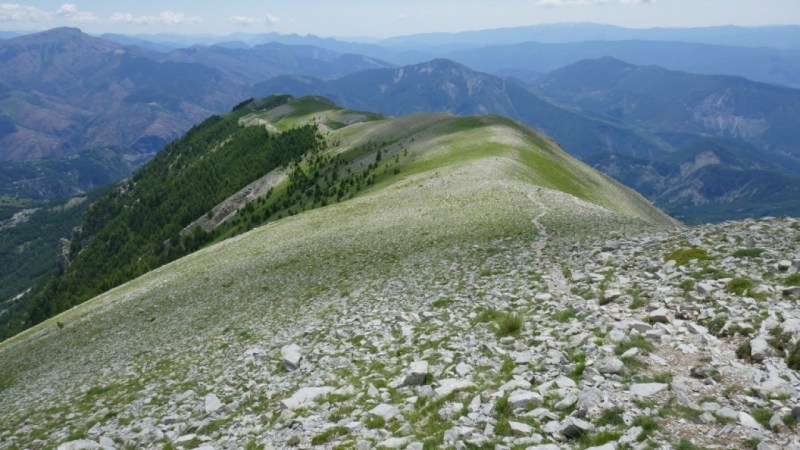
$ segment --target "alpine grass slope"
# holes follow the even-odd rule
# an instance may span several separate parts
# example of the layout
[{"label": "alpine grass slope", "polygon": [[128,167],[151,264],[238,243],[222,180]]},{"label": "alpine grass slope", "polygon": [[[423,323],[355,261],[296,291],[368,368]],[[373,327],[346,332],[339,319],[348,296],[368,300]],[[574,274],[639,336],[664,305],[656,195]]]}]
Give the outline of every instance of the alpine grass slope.
[{"label": "alpine grass slope", "polygon": [[[285,217],[186,256],[97,297],[0,344],[0,439],[8,448],[538,448],[584,448],[600,445],[641,448],[675,445],[749,445],[756,441],[786,447],[796,441],[797,374],[796,303],[798,222],[791,219],[717,225],[685,230],[630,191],[567,156],[546,138],[509,120],[495,117],[458,118],[442,114],[388,118],[342,110],[317,99],[299,99],[267,111],[252,111],[240,121],[278,131],[314,121],[328,143],[324,155],[350,155],[340,175],[371,165],[368,183],[339,201]],[[273,196],[299,175],[288,175],[273,187]]]}]

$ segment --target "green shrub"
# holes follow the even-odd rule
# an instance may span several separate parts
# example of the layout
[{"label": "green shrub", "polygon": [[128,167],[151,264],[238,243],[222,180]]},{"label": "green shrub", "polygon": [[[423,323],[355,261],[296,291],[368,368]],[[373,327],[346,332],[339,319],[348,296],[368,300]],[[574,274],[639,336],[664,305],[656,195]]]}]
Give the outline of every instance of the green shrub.
[{"label": "green shrub", "polygon": [[739,295],[743,295],[747,291],[755,287],[753,281],[748,278],[735,278],[726,284],[726,291]]},{"label": "green shrub", "polygon": [[494,410],[497,418],[506,418],[510,416],[512,412],[512,408],[508,400],[508,396],[507,395],[498,399],[495,405]]},{"label": "green shrub", "polygon": [[448,297],[444,297],[437,300],[432,303],[432,306],[436,308],[445,308],[450,306],[454,301],[452,298]]},{"label": "green shrub", "polygon": [[739,258],[749,258],[758,257],[766,250],[758,248],[750,248],[746,249],[742,249],[736,250],[733,254],[734,257]]},{"label": "green shrub", "polygon": [[750,362],[751,360],[751,346],[749,341],[746,341],[736,349],[736,356],[740,359]]},{"label": "green shrub", "polygon": [[800,273],[796,274],[794,274],[789,276],[784,279],[784,283],[788,286],[800,286]]},{"label": "green shrub", "polygon": [[751,412],[752,417],[758,422],[766,429],[770,429],[769,422],[773,414],[773,411],[767,408],[759,408]]},{"label": "green shrub", "polygon": [[708,260],[710,258],[706,250],[694,247],[692,248],[677,250],[663,257],[665,262],[672,260],[674,260],[679,267],[688,264],[692,260]]}]

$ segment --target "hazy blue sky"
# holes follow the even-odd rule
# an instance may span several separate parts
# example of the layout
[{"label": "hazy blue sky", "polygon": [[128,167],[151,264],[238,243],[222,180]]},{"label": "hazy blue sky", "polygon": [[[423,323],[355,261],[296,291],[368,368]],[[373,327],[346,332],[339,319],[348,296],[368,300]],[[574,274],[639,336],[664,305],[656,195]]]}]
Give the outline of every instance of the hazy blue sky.
[{"label": "hazy blue sky", "polygon": [[187,0],[147,0],[125,1],[89,0],[66,3],[62,1],[31,0],[18,3],[0,3],[0,30],[22,30],[45,29],[57,26],[77,26],[88,32],[215,34],[226,34],[239,31],[254,33],[271,31],[329,36],[371,36],[382,37],[432,31],[457,31],[561,22],[593,22],[635,27],[686,27],[730,24],[747,26],[773,24],[800,24],[800,0],[363,0],[287,0],[275,1],[253,0],[215,1]]}]

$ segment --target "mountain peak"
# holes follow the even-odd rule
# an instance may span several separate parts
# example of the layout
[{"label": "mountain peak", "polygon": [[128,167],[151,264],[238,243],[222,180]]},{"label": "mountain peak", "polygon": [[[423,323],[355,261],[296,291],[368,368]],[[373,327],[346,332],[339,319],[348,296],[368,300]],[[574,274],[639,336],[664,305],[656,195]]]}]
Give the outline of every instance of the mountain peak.
[{"label": "mountain peak", "polygon": [[73,27],[59,27],[15,38],[13,40],[52,41],[77,38],[82,37],[91,37],[84,33],[81,29]]}]

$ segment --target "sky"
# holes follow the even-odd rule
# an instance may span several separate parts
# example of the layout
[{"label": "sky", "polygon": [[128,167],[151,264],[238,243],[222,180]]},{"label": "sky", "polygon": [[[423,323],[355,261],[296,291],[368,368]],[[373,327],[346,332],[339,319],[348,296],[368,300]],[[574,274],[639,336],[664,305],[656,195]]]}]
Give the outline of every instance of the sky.
[{"label": "sky", "polygon": [[271,32],[307,34],[338,37],[370,36],[378,38],[436,31],[450,32],[565,22],[592,22],[637,28],[733,25],[747,26],[800,24],[800,0],[400,0],[238,0],[225,2],[200,0],[145,0],[127,1],[87,0],[68,3],[62,1],[31,0],[18,3],[0,3],[0,31],[41,30],[62,26],[77,27],[88,33],[156,34],[160,33],[224,35],[239,32],[254,34]]}]

